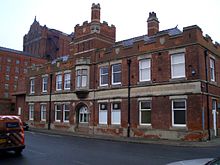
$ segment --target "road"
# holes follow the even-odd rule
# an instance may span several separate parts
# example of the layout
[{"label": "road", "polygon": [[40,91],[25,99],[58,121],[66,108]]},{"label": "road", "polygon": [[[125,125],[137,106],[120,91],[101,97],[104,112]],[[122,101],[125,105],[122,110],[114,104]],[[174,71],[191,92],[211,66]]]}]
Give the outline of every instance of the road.
[{"label": "road", "polygon": [[60,165],[162,165],[171,162],[184,159],[190,159],[206,157],[215,157],[220,156],[220,147],[182,147],[165,145],[151,144],[142,144],[101,140],[61,135],[57,135],[35,132],[25,131],[26,143],[26,147],[23,152],[21,156],[16,156],[12,153],[2,154],[0,156],[0,165]]}]

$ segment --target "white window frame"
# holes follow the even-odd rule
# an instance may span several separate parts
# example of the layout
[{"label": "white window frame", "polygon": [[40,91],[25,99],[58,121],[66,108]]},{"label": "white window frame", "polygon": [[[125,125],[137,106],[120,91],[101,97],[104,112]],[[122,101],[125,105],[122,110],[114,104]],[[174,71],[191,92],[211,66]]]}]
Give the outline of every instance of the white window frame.
[{"label": "white window frame", "polygon": [[70,90],[71,82],[71,73],[65,73],[64,76],[64,90]]},{"label": "white window frame", "polygon": [[[113,64],[112,67],[112,85],[120,85],[122,80],[122,73],[121,75],[122,71],[121,63],[116,63],[118,64]],[[120,82],[118,81],[119,82],[115,82],[114,78],[114,74],[120,74]],[[115,72],[113,71],[115,66],[118,66],[116,65],[120,65],[120,71]]]},{"label": "white window frame", "polygon": [[[60,115],[62,115],[62,104],[55,104],[55,122],[61,122],[62,116],[61,117],[61,119],[57,119],[58,116],[57,113],[60,112]],[[58,109],[58,105],[59,107],[60,105],[61,109]]]},{"label": "white window frame", "polygon": [[[176,99],[172,100],[172,126],[179,127],[186,127],[187,117],[187,106],[186,99]],[[185,112],[185,124],[175,124],[174,121],[174,114],[175,112],[173,111],[178,111],[179,110],[184,110]],[[174,107],[174,103],[175,101],[180,102],[184,102],[185,104],[185,108],[181,108],[175,109]]]},{"label": "white window frame", "polygon": [[[87,107],[85,106],[84,106],[80,108],[79,111],[79,123],[89,123],[89,111]],[[88,121],[84,121],[85,118],[86,120],[86,117]],[[82,116],[82,121],[81,118],[81,114]],[[87,117],[85,116],[88,115]]]},{"label": "white window frame", "polygon": [[34,118],[34,104],[29,104],[29,120],[32,120],[33,122]]},{"label": "white window frame", "polygon": [[215,82],[215,60],[212,58],[210,58],[210,77],[211,81]]},{"label": "white window frame", "polygon": [[34,94],[35,92],[34,87],[35,89],[35,79],[33,78],[31,79],[30,80],[30,94]]},{"label": "white window frame", "polygon": [[46,77],[42,77],[42,92],[47,92],[48,84],[48,76],[44,76]]},{"label": "white window frame", "polygon": [[56,77],[56,91],[61,91],[62,89],[62,74],[57,74]]},{"label": "white window frame", "polygon": [[[142,112],[147,111],[153,112],[151,110],[152,107],[151,102],[150,100],[142,100],[140,101],[139,102],[139,124],[141,125],[145,125],[149,126],[152,124],[150,123],[142,123],[141,120],[142,116]],[[145,109],[141,107],[141,103],[144,102],[149,102],[150,104],[150,109]],[[151,119],[151,116],[150,117]]]},{"label": "white window frame", "polygon": [[[120,125],[121,123],[121,103],[119,102],[113,102],[111,105],[111,124],[114,125]],[[114,108],[114,104],[119,104],[120,108],[118,109]],[[119,119],[117,122],[115,119],[115,115],[118,115],[117,119],[118,117]]]},{"label": "white window frame", "polygon": [[[149,59],[143,59],[139,60],[139,81],[141,82],[146,81],[150,81],[151,79],[151,59],[147,58]],[[147,77],[146,79],[142,78],[142,77],[143,74],[147,74],[148,79]],[[147,65],[145,65],[144,66],[144,61],[145,63],[146,64],[147,62]]]},{"label": "white window frame", "polygon": [[[108,66],[103,66],[101,67],[100,68],[100,86],[108,86],[108,79],[109,81],[108,77],[109,73]],[[103,76],[104,77],[107,76],[107,83],[103,83],[102,85]],[[106,67],[108,72],[106,73],[102,73],[102,69],[106,69]]]},{"label": "white window frame", "polygon": [[[185,53],[183,52],[181,53],[171,54],[171,76],[172,80],[174,78],[184,78],[186,76],[185,73],[186,75],[185,70]],[[176,66],[179,67],[181,67],[182,74],[178,75],[174,75],[176,67]],[[176,57],[179,56],[183,57],[183,61],[178,62],[174,62],[174,57]]]},{"label": "white window frame", "polygon": [[[70,108],[70,104],[64,104],[63,107],[63,122],[69,122]],[[68,112],[69,113],[68,118],[68,120],[66,120],[66,112]],[[69,107],[69,109],[66,108]]]},{"label": "white window frame", "polygon": [[46,121],[46,104],[42,104],[40,105],[41,111],[40,109],[41,115],[41,121]]},{"label": "white window frame", "polygon": [[[81,69],[77,69],[76,72],[76,88],[87,88],[88,86],[88,69],[87,68],[83,69],[85,68]],[[85,80],[85,84],[84,82]]]},{"label": "white window frame", "polygon": [[[108,118],[108,106],[107,108],[108,104],[106,103],[100,103],[99,106],[99,124],[107,124]],[[106,107],[103,107],[104,106]]]}]

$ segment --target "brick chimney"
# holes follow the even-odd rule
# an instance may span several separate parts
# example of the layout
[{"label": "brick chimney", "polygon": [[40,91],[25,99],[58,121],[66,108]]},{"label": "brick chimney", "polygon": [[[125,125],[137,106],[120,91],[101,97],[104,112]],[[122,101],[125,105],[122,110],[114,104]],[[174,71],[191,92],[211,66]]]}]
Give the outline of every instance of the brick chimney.
[{"label": "brick chimney", "polygon": [[91,10],[92,8],[91,18],[91,22],[100,22],[100,8],[101,10],[99,2],[98,4],[93,3],[92,6]]},{"label": "brick chimney", "polygon": [[159,30],[159,23],[158,19],[156,15],[156,13],[152,12],[150,12],[149,15],[149,17],[147,21],[148,25],[148,36],[152,36],[156,34]]}]

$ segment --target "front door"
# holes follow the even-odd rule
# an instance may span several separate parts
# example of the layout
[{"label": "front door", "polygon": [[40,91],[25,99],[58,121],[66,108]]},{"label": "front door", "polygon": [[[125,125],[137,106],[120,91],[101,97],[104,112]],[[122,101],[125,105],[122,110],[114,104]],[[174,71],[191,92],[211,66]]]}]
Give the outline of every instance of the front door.
[{"label": "front door", "polygon": [[213,119],[213,123],[214,135],[217,136],[217,122],[216,117],[217,119],[216,106],[216,100],[212,100],[212,109]]}]

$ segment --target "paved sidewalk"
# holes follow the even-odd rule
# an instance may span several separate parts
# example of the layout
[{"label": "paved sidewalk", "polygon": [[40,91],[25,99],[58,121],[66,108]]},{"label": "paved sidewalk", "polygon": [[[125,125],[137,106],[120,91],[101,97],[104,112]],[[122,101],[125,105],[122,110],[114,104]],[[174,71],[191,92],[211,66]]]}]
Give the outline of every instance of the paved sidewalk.
[{"label": "paved sidewalk", "polygon": [[65,135],[78,137],[89,138],[104,140],[117,141],[134,143],[138,143],[153,144],[169,145],[174,146],[194,147],[205,147],[220,146],[220,138],[216,138],[211,140],[212,141],[191,142],[185,141],[172,140],[156,139],[137,138],[133,137],[117,137],[97,135],[80,134],[78,133],[70,132],[58,130],[51,130],[35,128],[30,128],[30,131],[44,133],[48,134]]}]

